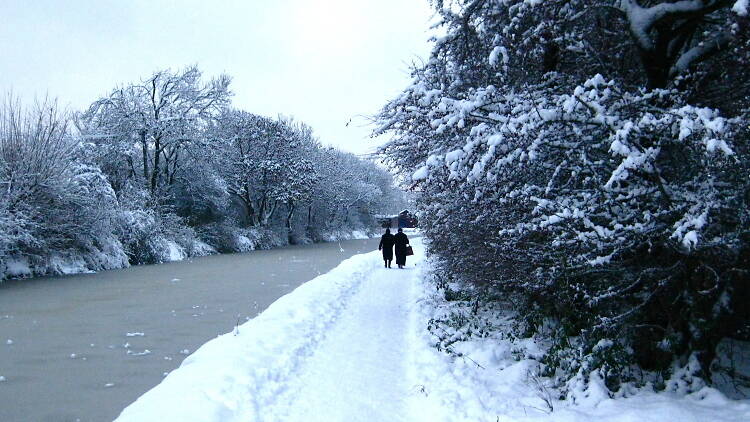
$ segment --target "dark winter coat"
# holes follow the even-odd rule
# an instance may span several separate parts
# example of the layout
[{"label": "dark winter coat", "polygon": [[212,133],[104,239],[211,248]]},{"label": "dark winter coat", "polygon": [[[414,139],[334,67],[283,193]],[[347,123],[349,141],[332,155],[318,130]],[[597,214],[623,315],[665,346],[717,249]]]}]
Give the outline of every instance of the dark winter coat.
[{"label": "dark winter coat", "polygon": [[402,232],[394,235],[395,245],[396,265],[406,265],[406,256],[407,246],[409,243],[408,237]]},{"label": "dark winter coat", "polygon": [[382,250],[383,256],[384,261],[391,261],[393,258],[393,248],[395,241],[395,235],[387,233],[382,236],[380,241],[379,250]]}]

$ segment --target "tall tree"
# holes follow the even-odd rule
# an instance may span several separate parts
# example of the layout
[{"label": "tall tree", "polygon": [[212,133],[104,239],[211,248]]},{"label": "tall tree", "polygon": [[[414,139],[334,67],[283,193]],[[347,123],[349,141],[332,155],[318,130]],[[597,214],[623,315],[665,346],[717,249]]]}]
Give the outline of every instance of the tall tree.
[{"label": "tall tree", "polygon": [[228,110],[219,120],[215,135],[221,138],[222,146],[223,175],[228,184],[228,191],[244,205],[249,223],[254,226],[267,226],[281,205],[286,205],[289,213],[287,218],[288,226],[297,204],[308,200],[316,177],[312,163],[306,158],[315,144],[306,127],[296,128],[288,122],[281,120],[274,120],[242,111]]},{"label": "tall tree", "polygon": [[163,70],[140,82],[115,89],[109,96],[95,101],[82,116],[82,130],[87,139],[94,143],[108,145],[115,144],[125,155],[130,176],[141,175],[141,181],[153,196],[159,194],[160,188],[171,186],[180,167],[185,144],[193,141],[216,115],[229,104],[229,76],[222,75],[205,83],[201,83],[201,72],[193,66],[178,72]]}]

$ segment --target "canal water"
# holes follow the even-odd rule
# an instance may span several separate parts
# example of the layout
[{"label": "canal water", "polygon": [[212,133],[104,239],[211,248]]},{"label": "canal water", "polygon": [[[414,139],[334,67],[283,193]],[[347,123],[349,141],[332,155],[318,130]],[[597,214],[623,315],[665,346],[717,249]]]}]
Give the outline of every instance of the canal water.
[{"label": "canal water", "polygon": [[239,254],[217,255],[158,265],[140,266],[91,274],[12,281],[0,285],[0,422],[52,421],[57,422],[76,421],[87,422],[111,421],[130,403],[160,382],[165,375],[179,366],[183,359],[208,340],[233,330],[234,326],[255,316],[280,297],[306,281],[328,271],[350,256],[377,249],[377,240],[370,239],[297,246]]}]

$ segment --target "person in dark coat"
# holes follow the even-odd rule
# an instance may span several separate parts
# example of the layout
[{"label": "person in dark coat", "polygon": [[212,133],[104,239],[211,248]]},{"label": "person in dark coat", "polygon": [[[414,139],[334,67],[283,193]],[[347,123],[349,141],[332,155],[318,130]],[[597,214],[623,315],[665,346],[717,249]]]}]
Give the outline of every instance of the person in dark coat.
[{"label": "person in dark coat", "polygon": [[386,229],[385,234],[381,238],[379,246],[379,250],[382,250],[383,258],[385,262],[385,267],[390,269],[393,256],[393,248],[395,241],[395,236],[390,233],[390,229]]},{"label": "person in dark coat", "polygon": [[406,264],[406,259],[407,247],[409,244],[408,238],[401,228],[399,228],[397,233],[394,237],[395,244],[395,248],[396,262],[399,268],[404,268]]}]

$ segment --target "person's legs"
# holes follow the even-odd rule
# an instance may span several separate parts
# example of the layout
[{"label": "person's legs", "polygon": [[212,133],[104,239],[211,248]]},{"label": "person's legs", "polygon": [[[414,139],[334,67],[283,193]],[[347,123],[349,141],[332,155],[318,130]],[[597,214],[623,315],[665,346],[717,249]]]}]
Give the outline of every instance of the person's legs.
[{"label": "person's legs", "polygon": [[396,255],[396,262],[399,268],[404,268],[405,266],[406,256],[402,254],[398,253]]}]

